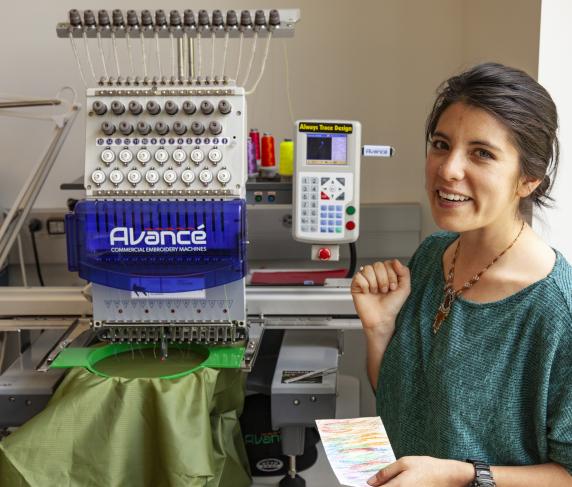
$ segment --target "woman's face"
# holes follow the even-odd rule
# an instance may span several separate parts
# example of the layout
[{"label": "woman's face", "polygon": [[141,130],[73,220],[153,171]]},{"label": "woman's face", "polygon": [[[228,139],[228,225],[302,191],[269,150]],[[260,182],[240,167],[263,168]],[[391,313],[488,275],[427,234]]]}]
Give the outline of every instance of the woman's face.
[{"label": "woman's face", "polygon": [[451,105],[442,113],[430,142],[426,164],[426,187],[434,220],[439,227],[447,231],[462,232],[484,228],[501,228],[512,229],[510,223],[514,220],[519,200],[519,190],[520,168],[518,151],[511,141],[509,130],[485,110],[458,102]]}]

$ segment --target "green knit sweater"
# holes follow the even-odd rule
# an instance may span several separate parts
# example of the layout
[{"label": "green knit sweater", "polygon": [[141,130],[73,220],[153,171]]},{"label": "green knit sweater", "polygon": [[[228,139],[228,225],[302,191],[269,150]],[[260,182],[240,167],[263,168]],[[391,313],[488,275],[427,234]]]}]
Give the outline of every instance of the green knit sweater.
[{"label": "green knit sweater", "polygon": [[411,260],[412,290],[397,319],[396,330],[383,359],[377,389],[377,407],[397,457],[408,455],[427,455],[440,458],[459,459],[474,458],[496,465],[522,465],[557,462],[572,472],[572,267],[558,251],[555,266],[547,277],[504,299],[490,303],[477,303],[458,298],[438,334],[432,334],[432,323],[443,296],[444,280],[442,266],[443,252],[458,236],[450,233],[437,233],[423,242]]}]

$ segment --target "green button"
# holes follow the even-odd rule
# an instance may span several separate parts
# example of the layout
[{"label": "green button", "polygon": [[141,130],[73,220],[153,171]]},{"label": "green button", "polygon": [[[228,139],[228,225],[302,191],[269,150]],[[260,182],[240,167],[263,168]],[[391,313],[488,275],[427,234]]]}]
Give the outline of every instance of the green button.
[{"label": "green button", "polygon": [[258,202],[262,201],[262,196],[260,195],[256,195],[255,197],[255,201]]},{"label": "green button", "polygon": [[353,215],[356,211],[355,207],[351,206],[348,206],[346,210],[346,213],[349,215]]},{"label": "green button", "polygon": [[341,227],[337,227],[336,229],[336,233],[342,233],[342,229]]}]

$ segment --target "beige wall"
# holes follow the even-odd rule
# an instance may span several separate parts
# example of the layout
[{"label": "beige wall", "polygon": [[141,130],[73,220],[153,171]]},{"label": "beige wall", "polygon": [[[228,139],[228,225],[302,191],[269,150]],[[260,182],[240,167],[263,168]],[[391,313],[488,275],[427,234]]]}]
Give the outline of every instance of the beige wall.
[{"label": "beige wall", "polygon": [[[217,8],[300,7],[303,15],[294,39],[288,41],[291,92],[295,117],[343,118],[360,120],[363,125],[363,143],[392,144],[398,151],[394,159],[363,159],[362,201],[367,202],[422,202],[424,210],[423,226],[425,235],[435,229],[426,205],[423,184],[424,149],[423,134],[425,118],[439,83],[462,68],[479,61],[495,60],[518,66],[536,75],[540,0],[365,0],[352,3],[340,0],[254,0],[239,2],[223,0],[216,3]],[[81,93],[82,88],[69,43],[55,36],[55,22],[64,19],[69,8],[93,8],[94,3],[83,0],[60,0],[57,5],[52,2],[35,2],[34,11],[24,1],[6,5],[6,18],[15,18],[19,22],[4,22],[0,38],[3,78],[1,91],[29,95],[51,96],[61,85],[72,84]],[[0,121],[0,205],[9,206],[16,196],[17,187],[22,184],[36,154],[40,153],[48,139],[49,129],[28,121]],[[285,66],[281,40],[272,45],[266,74],[258,90],[249,100],[250,126],[271,132],[278,138],[291,136],[292,128],[286,101]],[[38,202],[41,207],[63,207],[70,193],[57,190],[60,183],[81,176],[83,169],[83,124],[81,120],[72,131],[68,142]],[[167,5],[147,0],[131,1],[123,0],[107,6],[111,8],[199,8],[207,5],[173,0]],[[20,26],[24,20],[30,21],[25,30]]]},{"label": "beige wall", "polygon": [[543,0],[539,68],[539,80],[551,94],[558,108],[559,122],[560,158],[558,173],[552,196],[556,200],[553,208],[540,211],[535,208],[533,222],[533,228],[544,236],[549,244],[560,251],[568,260],[572,262],[572,233],[570,229],[570,217],[572,209],[572,194],[570,190],[570,182],[572,178],[572,168],[570,164],[572,160],[572,94],[570,88],[572,84],[572,66],[567,55],[572,41],[572,34],[569,21],[572,15],[572,3],[568,0]]}]

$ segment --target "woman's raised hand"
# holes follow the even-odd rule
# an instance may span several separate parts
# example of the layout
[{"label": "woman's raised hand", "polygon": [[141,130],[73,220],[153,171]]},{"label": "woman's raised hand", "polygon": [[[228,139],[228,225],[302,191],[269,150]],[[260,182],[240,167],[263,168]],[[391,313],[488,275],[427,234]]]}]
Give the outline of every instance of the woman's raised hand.
[{"label": "woman's raised hand", "polygon": [[388,333],[393,334],[397,315],[410,293],[410,273],[408,268],[396,259],[392,259],[365,266],[354,276],[351,285],[351,291],[354,304],[356,310],[365,330]]}]

